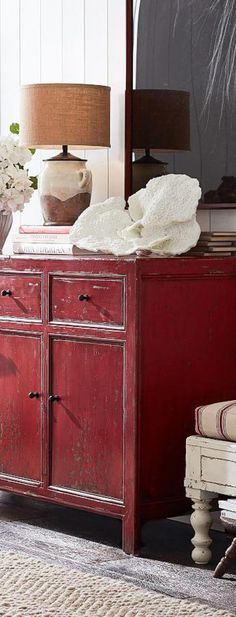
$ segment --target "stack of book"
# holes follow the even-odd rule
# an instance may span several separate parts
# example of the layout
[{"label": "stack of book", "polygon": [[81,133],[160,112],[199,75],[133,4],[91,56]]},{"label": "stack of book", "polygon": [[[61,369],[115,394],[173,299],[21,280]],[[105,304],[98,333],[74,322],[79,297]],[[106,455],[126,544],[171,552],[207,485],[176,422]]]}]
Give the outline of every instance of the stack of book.
[{"label": "stack of book", "polygon": [[223,500],[219,500],[218,504],[220,509],[221,509],[221,518],[222,522],[230,523],[235,525],[236,528],[236,499],[231,498]]},{"label": "stack of book", "polygon": [[199,240],[196,246],[191,249],[188,253],[188,255],[209,256],[215,255],[216,256],[225,256],[236,255],[236,232],[202,232],[200,236]]},{"label": "stack of book", "polygon": [[13,253],[18,254],[73,254],[73,246],[70,240],[69,236],[71,228],[70,226],[33,226],[28,225],[24,226],[20,226],[18,234],[14,237],[13,244]]},{"label": "stack of book", "polygon": [[[75,248],[70,241],[69,235],[72,228],[71,226],[34,226],[26,225],[20,227],[18,234],[14,237],[13,244],[13,253],[18,254],[64,254],[68,255],[75,253]],[[187,255],[204,256],[221,256],[236,255],[236,232],[202,232],[197,245],[188,251]]]}]

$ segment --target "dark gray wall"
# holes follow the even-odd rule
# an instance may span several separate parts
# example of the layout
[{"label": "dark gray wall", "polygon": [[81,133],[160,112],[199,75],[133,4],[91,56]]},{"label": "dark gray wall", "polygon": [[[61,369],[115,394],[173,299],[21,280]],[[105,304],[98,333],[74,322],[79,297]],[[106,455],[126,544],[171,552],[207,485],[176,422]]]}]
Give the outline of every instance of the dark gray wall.
[{"label": "dark gray wall", "polygon": [[[165,160],[169,160],[169,171],[185,173],[198,178],[204,191],[211,189],[216,189],[223,175],[236,175],[236,89],[235,85],[236,65],[235,59],[236,43],[236,0],[207,0],[141,0],[138,29],[136,78],[137,88],[165,88],[189,91],[191,96],[191,152],[184,152],[173,155],[163,155]],[[215,58],[212,63],[214,52]]]}]

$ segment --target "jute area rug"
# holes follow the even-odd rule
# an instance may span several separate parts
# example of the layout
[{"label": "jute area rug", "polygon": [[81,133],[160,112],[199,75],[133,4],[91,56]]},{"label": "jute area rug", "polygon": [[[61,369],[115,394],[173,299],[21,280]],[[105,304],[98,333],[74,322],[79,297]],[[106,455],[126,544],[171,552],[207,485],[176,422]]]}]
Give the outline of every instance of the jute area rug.
[{"label": "jute area rug", "polygon": [[213,609],[203,604],[176,599],[156,592],[146,590],[129,583],[87,573],[69,568],[63,568],[11,551],[0,551],[0,617],[231,617],[232,614],[226,611]]}]

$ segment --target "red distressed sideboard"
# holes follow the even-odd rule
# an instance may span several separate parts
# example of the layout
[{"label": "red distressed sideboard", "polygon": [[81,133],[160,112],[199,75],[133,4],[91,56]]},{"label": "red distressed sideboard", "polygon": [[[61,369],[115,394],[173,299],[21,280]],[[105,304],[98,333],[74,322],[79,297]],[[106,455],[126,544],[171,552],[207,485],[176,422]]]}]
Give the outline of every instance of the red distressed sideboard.
[{"label": "red distressed sideboard", "polygon": [[124,258],[84,253],[75,257],[0,257],[0,489],[104,514],[122,519],[123,550],[132,553],[138,550],[141,521],[181,513],[185,507],[183,486],[185,437],[193,432],[195,405],[236,398],[236,258],[164,258],[131,256]]}]

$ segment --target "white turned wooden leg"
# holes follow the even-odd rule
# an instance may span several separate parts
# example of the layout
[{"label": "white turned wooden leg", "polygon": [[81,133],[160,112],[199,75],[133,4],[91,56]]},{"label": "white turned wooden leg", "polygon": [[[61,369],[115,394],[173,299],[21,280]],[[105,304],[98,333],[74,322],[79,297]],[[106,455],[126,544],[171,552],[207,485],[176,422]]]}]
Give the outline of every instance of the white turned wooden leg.
[{"label": "white turned wooden leg", "polygon": [[210,500],[202,499],[194,499],[193,507],[194,511],[191,516],[191,524],[195,532],[195,534],[191,541],[195,548],[193,549],[192,553],[192,557],[193,561],[197,564],[203,565],[208,563],[211,559],[211,552],[209,547],[212,541],[209,535],[209,531],[211,524],[212,520],[211,515],[209,511],[211,507]]}]

